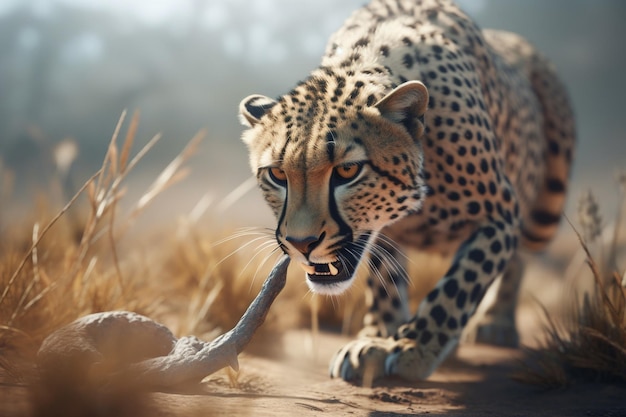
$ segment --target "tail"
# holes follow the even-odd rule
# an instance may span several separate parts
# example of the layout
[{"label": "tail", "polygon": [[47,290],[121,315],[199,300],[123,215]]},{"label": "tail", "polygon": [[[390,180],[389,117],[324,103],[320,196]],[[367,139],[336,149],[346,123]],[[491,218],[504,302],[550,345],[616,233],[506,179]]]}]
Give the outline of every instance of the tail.
[{"label": "tail", "polygon": [[524,219],[522,227],[522,242],[525,247],[531,250],[540,250],[544,248],[556,233],[562,214],[565,203],[576,136],[574,117],[567,91],[558,77],[552,65],[540,54],[534,53],[531,58],[528,67],[530,71],[530,78],[533,89],[542,107],[543,115],[543,130],[547,148],[545,156],[546,162],[545,178],[534,205],[531,209],[528,218]]}]

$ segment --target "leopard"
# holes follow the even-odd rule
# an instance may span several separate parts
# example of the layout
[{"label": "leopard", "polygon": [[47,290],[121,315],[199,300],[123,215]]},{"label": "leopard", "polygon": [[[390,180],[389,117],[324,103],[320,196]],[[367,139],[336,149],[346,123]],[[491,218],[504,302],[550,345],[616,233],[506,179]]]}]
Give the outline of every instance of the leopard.
[{"label": "leopard", "polygon": [[[475,332],[477,342],[514,347],[520,344],[514,317],[526,256],[544,250],[556,233],[563,213],[576,138],[574,115],[568,93],[553,64],[526,39],[509,31],[483,29],[451,0],[375,0],[355,11],[329,40],[320,65],[288,92],[275,99],[257,93],[241,100],[238,116],[246,127],[241,136],[248,149],[250,166],[263,196],[277,220],[274,236],[279,248],[304,270],[308,287],[315,293],[336,296],[352,286],[360,265],[367,266],[366,312],[360,334],[339,350],[330,363],[330,376],[348,381],[364,381],[393,376],[410,381],[427,379],[458,345],[463,331],[495,279],[499,282],[494,302],[488,307]],[[448,269],[410,314],[406,250],[450,256]]]}]

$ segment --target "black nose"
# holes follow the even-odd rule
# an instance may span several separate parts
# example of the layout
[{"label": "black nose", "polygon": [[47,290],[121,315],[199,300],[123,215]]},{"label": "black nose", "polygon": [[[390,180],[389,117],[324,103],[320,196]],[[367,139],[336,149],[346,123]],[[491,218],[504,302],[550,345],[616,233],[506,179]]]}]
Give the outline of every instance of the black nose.
[{"label": "black nose", "polygon": [[308,236],[303,238],[299,238],[288,236],[286,238],[287,241],[300,252],[305,255],[307,255],[316,247],[320,244],[323,238],[324,234],[323,232],[321,236]]}]

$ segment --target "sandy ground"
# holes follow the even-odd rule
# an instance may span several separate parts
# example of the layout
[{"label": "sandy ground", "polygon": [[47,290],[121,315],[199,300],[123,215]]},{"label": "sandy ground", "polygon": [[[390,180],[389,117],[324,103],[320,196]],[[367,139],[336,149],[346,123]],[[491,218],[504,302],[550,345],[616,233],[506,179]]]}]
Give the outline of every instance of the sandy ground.
[{"label": "sandy ground", "polygon": [[380,380],[371,388],[357,387],[342,381],[329,379],[326,371],[329,358],[348,339],[330,334],[321,334],[318,339],[317,359],[311,356],[311,337],[307,331],[295,331],[288,334],[285,339],[291,347],[287,359],[283,362],[246,356],[241,359],[241,370],[238,376],[238,387],[232,387],[226,375],[216,375],[207,380],[199,390],[193,393],[159,393],[153,395],[162,416],[193,414],[200,410],[210,410],[216,415],[285,416],[397,416],[426,414],[436,416],[626,416],[626,387],[596,384],[575,385],[566,389],[545,391],[515,382],[509,375],[519,369],[520,351],[482,346],[463,345],[428,381],[409,383],[395,379]]},{"label": "sandy ground", "polygon": [[[221,372],[209,378],[199,387],[184,392],[151,394],[153,402],[147,415],[160,416],[314,416],[405,416],[414,415],[447,416],[586,416],[611,417],[626,416],[626,387],[598,384],[574,385],[565,389],[545,391],[515,382],[509,375],[519,368],[520,351],[482,346],[463,345],[428,381],[409,383],[395,379],[380,380],[371,388],[358,387],[342,381],[329,379],[326,371],[329,358],[348,339],[337,335],[322,333],[318,338],[317,359],[311,356],[311,335],[305,331],[292,331],[284,337],[291,347],[284,361],[243,355],[240,361],[241,370],[237,378],[237,386],[233,386],[226,372]],[[28,399],[24,388],[4,386],[0,411],[1,416],[27,415]]]},{"label": "sandy ground", "polygon": [[[464,344],[434,374],[429,380],[413,383],[391,378],[377,381],[373,387],[361,387],[327,377],[330,357],[350,338],[329,332],[322,332],[314,338],[309,330],[290,330],[285,333],[282,342],[277,340],[274,358],[260,357],[245,353],[240,356],[240,372],[236,375],[223,370],[209,377],[200,385],[181,392],[162,392],[150,394],[149,410],[129,415],[168,416],[370,416],[374,417],[419,415],[496,417],[501,416],[552,416],[609,417],[626,416],[626,387],[599,383],[576,383],[566,388],[546,390],[516,382],[510,376],[521,369],[522,351],[479,345]],[[549,299],[558,300],[566,282],[548,271],[545,265],[529,267],[524,299],[518,311],[518,323],[522,344],[532,346],[543,333],[537,304],[527,300],[532,299],[550,307]],[[0,417],[30,416],[30,398],[26,387],[13,384],[0,374]],[[114,412],[104,412],[97,415],[118,415]],[[529,296],[529,288],[540,289]],[[61,415],[53,412],[44,415]]]},{"label": "sandy ground", "polygon": [[[237,379],[239,386],[233,387],[225,373],[210,377],[195,395],[158,393],[154,396],[164,416],[172,415],[184,407],[190,412],[199,409],[212,410],[218,415],[283,416],[370,416],[374,417],[415,415],[448,416],[562,416],[609,417],[626,416],[626,387],[599,383],[576,383],[566,388],[547,390],[517,382],[510,377],[521,370],[522,351],[481,345],[464,344],[426,381],[411,383],[396,379],[379,380],[371,389],[328,378],[328,364],[331,357],[350,338],[323,332],[314,338],[308,330],[290,331],[284,338],[285,353],[282,360],[243,356],[240,362],[241,369]],[[564,263],[554,262],[559,259],[569,262],[572,256],[554,255],[528,264],[517,321],[522,346],[536,346],[538,339],[544,335],[539,303],[545,306],[551,314],[559,309],[572,283],[563,278]],[[571,238],[562,240],[561,248],[568,253],[572,253],[568,246],[577,245],[577,240]]]}]

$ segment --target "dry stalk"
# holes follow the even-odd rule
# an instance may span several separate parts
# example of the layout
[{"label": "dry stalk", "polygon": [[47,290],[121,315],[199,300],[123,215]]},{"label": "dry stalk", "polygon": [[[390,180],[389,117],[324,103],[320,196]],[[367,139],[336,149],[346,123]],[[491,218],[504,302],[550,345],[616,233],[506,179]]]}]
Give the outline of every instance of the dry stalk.
[{"label": "dry stalk", "polygon": [[[68,288],[72,297],[75,311],[66,310],[63,314],[55,310],[53,321],[64,321],[80,314],[113,305],[130,307],[128,291],[126,287],[116,245],[119,238],[119,227],[116,223],[117,204],[124,194],[123,183],[130,173],[161,137],[157,134],[131,158],[131,152],[139,120],[138,112],[133,115],[120,151],[117,141],[126,117],[125,110],[118,121],[100,169],[86,181],[61,210],[42,228],[37,224],[33,230],[32,243],[10,275],[0,293],[0,307],[6,308],[8,294],[18,294],[14,305],[8,306],[10,312],[6,322],[2,323],[6,329],[14,328],[15,320],[37,305],[56,288]],[[40,245],[43,240],[83,193],[87,195],[88,211],[81,237],[76,247],[69,245],[64,252],[66,265],[55,264],[55,273],[61,275],[49,280],[41,265]],[[192,140],[159,177],[122,225],[125,230],[139,213],[159,194],[182,177],[181,167],[194,152],[203,134],[198,134]],[[112,276],[117,278],[116,288],[108,288],[104,291],[95,289],[95,285],[105,287],[100,283],[89,284],[89,278],[93,273],[95,265],[95,256],[85,266],[85,260],[97,241],[107,235],[112,259]],[[30,260],[33,268],[28,282],[23,282],[24,268]],[[41,309],[55,308],[46,303]],[[21,279],[19,290],[14,286]],[[116,300],[121,296],[122,303]]]},{"label": "dry stalk", "polygon": [[70,200],[50,221],[42,230],[37,239],[31,246],[22,259],[13,273],[0,297],[0,306],[3,303],[10,290],[29,259],[32,255],[32,253],[49,231],[56,223],[67,211],[75,202],[85,189],[89,187],[98,175],[100,175],[100,170],[87,180],[75,195]]},{"label": "dry stalk", "polygon": [[[608,253],[609,254],[606,261],[607,267],[611,270],[618,270],[617,258],[619,239],[619,235],[622,227],[623,219],[626,215],[626,171],[620,171],[616,176],[616,181],[620,191],[621,197],[618,202],[617,209],[617,216]],[[626,286],[626,271],[624,271],[624,282],[623,286]]]},{"label": "dry stalk", "polygon": [[[32,251],[31,256],[33,268],[33,279],[29,283],[26,288],[19,300],[16,306],[8,323],[8,326],[11,326],[21,310],[24,304],[30,293],[36,284],[40,282],[40,274],[39,269],[38,252],[36,244]],[[39,223],[35,223],[33,227],[32,240],[33,244],[38,241]]]},{"label": "dry stalk", "polygon": [[[578,239],[593,277],[594,283],[591,293],[584,295],[582,306],[575,305],[566,320],[560,325],[554,321],[542,305],[543,315],[547,321],[545,328],[547,335],[546,339],[538,349],[526,349],[527,356],[524,362],[524,369],[513,377],[523,382],[548,387],[561,387],[578,380],[589,381],[599,380],[626,383],[626,289],[621,284],[622,279],[615,269],[617,238],[613,238],[610,250],[605,259],[600,257],[600,266],[590,251],[586,238],[594,239],[598,237],[601,223],[596,204],[592,201],[593,197],[590,192],[585,198],[587,206],[583,204],[581,210],[582,236],[567,218]],[[616,224],[620,224],[621,216],[625,214],[620,210]]]},{"label": "dry stalk", "polygon": [[155,197],[174,184],[185,178],[189,171],[187,170],[181,170],[181,166],[195,153],[200,142],[207,133],[204,131],[199,131],[190,141],[179,155],[171,161],[165,169],[161,173],[144,194],[138,201],[135,207],[132,211],[129,217],[133,218],[152,201]]}]

